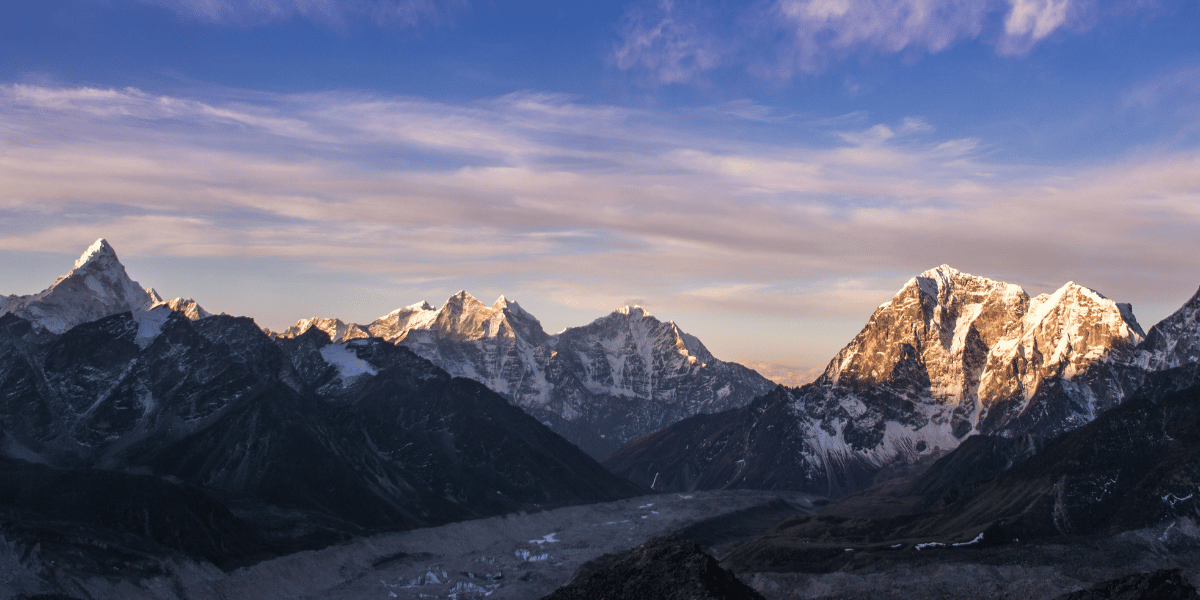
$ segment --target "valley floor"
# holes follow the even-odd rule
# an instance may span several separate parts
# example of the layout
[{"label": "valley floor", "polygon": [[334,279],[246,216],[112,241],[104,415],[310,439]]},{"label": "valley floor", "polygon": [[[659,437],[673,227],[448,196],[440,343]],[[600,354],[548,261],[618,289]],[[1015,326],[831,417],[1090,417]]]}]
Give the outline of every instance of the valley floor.
[{"label": "valley floor", "polygon": [[[752,520],[764,528],[781,518],[779,509],[796,514],[813,511],[812,496],[791,492],[725,491],[643,496],[626,500],[459,522],[438,527],[371,536],[321,550],[301,552],[226,573],[207,565],[167,564],[170,573],[149,580],[131,581],[116,573],[106,576],[55,571],[52,566],[39,574],[27,570],[21,577],[0,578],[0,598],[5,599],[40,593],[62,593],[81,598],[136,600],[201,599],[241,600],[411,598],[442,598],[537,599],[566,582],[580,565],[603,554],[624,551],[653,537],[700,524],[696,534],[722,542],[722,517],[764,509],[766,517]],[[0,564],[16,564],[20,557],[10,555],[13,549],[0,547]],[[704,522],[718,525],[705,529]]]}]

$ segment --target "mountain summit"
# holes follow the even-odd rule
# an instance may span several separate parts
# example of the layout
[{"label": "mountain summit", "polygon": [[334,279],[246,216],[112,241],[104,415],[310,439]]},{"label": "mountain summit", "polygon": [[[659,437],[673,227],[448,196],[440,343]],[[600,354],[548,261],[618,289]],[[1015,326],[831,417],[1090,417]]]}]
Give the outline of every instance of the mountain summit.
[{"label": "mountain summit", "polygon": [[[1128,358],[1134,347],[1145,337],[1128,304],[1118,304],[1095,291],[1070,282],[1052,293],[1030,298],[1021,287],[964,273],[944,265],[915,276],[888,302],[878,308],[858,336],[832,359],[818,382],[858,390],[879,386],[891,388],[897,393],[927,397],[952,410],[953,434],[959,438],[973,430],[978,431],[990,411],[994,418],[981,429],[1001,427],[1010,417],[996,418],[995,411],[1000,408],[1022,414],[1034,394],[1047,379],[1070,378],[1087,370],[1094,361]],[[1115,405],[1102,402],[1098,412]]]},{"label": "mountain summit", "polygon": [[12,295],[0,300],[0,314],[11,313],[21,317],[42,328],[55,333],[62,333],[74,326],[111,315],[128,311],[145,310],[164,301],[154,290],[143,288],[129,277],[111,245],[104,238],[96,240],[75,262],[74,268],[45,290],[36,294],[24,296]]},{"label": "mountain summit", "polygon": [[0,297],[0,315],[13,314],[51,333],[60,334],[78,325],[120,313],[148,311],[158,306],[165,306],[193,320],[212,316],[193,299],[177,297],[166,301],[153,289],[143,288],[127,274],[115,251],[106,239],[100,238],[87,248],[75,262],[72,270],[41,292],[33,295]]}]

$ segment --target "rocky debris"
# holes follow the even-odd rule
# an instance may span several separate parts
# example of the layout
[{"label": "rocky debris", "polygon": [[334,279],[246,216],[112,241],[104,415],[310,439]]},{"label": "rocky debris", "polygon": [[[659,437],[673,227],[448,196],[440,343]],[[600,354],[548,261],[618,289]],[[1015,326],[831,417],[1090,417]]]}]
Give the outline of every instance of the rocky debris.
[{"label": "rocky debris", "polygon": [[702,551],[698,544],[670,536],[653,539],[624,553],[603,556],[582,566],[570,583],[543,597],[543,600],[640,600],[652,599],[673,600],[762,600],[762,596],[720,567],[715,559]]},{"label": "rocky debris", "polygon": [[1195,600],[1200,598],[1196,588],[1182,576],[1180,569],[1164,569],[1155,572],[1134,574],[1100,583],[1086,589],[1059,596],[1056,600]]}]

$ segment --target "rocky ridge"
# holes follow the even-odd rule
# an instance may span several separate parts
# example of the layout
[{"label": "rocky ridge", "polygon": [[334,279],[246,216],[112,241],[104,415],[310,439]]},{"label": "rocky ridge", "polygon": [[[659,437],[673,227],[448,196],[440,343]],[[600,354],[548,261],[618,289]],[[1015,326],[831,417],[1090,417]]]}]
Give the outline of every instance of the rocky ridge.
[{"label": "rocky ridge", "polygon": [[673,322],[661,322],[640,306],[624,307],[585,326],[569,328],[555,335],[546,334],[539,321],[516,302],[501,297],[490,307],[464,291],[455,294],[438,309],[424,302],[398,309],[364,327],[330,319],[308,319],[277,335],[282,338],[293,337],[311,327],[319,328],[336,341],[369,335],[407,347],[452,374],[480,381],[510,400],[595,457],[602,457],[627,441],[695,414],[716,412],[743,405],[775,385],[749,368],[716,359],[698,339],[684,332]]}]

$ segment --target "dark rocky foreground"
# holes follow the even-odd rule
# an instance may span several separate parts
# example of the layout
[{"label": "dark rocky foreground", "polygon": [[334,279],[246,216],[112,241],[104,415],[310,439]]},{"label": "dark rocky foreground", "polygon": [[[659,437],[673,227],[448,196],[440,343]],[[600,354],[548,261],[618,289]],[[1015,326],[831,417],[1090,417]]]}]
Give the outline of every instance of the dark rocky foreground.
[{"label": "dark rocky foreground", "polygon": [[[1200,386],[1159,394],[1174,383],[1153,381],[1138,397],[1035,451],[1040,442],[1030,438],[972,438],[918,476],[896,479],[831,505],[818,515],[792,517],[722,556],[722,564],[768,597],[853,598],[1051,598],[1110,579],[1172,567],[1182,569],[1183,577],[1193,581],[1200,572],[1200,505],[1195,500],[1200,484]],[[1176,383],[1193,378],[1194,372],[1166,373]]]},{"label": "dark rocky foreground", "polygon": [[1135,574],[1103,582],[1085,590],[1066,594],[1055,600],[1195,600],[1200,598],[1196,588],[1184,578],[1179,569],[1164,569],[1155,572]]},{"label": "dark rocky foreground", "polygon": [[762,596],[719,566],[713,557],[703,552],[698,544],[672,536],[667,536],[654,539],[620,554],[602,556],[582,566],[571,582],[546,596],[541,600],[619,600],[650,599],[673,600],[763,600]]},{"label": "dark rocky foreground", "polygon": [[[702,545],[720,559],[720,564],[768,598],[895,598],[914,599],[973,598],[1052,599],[1079,591],[1084,598],[1123,597],[1135,598],[1188,597],[1200,571],[1200,391],[1194,366],[1180,366],[1154,374],[1131,400],[1082,427],[1047,443],[1039,437],[974,436],[918,474],[895,478],[824,508],[819,514],[790,516],[754,538],[719,547],[716,543]],[[662,559],[661,569],[670,569],[670,560]],[[1172,576],[1159,572],[1177,568]],[[595,593],[592,597],[622,597]]]}]

